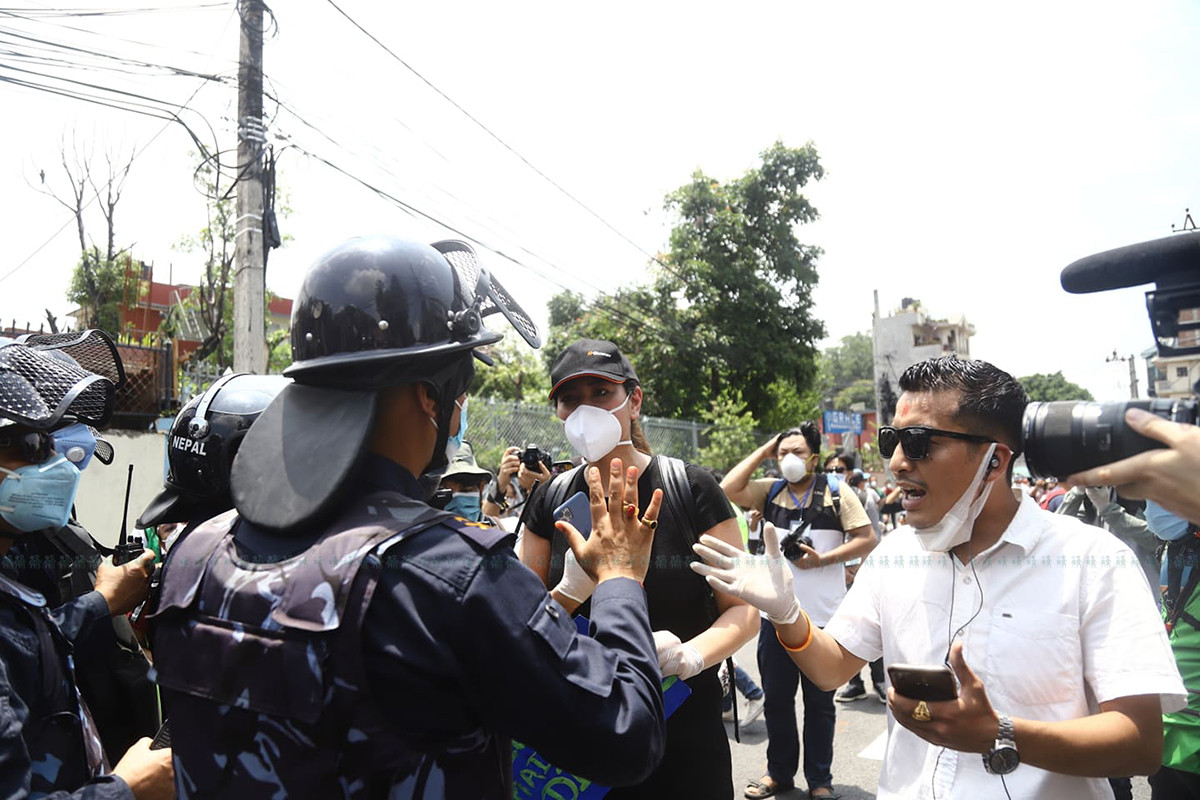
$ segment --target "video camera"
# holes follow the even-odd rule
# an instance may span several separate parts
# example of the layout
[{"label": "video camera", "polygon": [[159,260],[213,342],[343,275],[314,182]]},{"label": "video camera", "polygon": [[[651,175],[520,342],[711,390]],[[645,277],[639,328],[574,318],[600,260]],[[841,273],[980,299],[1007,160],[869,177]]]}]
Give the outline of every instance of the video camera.
[{"label": "video camera", "polygon": [[[1146,292],[1147,309],[1160,356],[1200,355],[1200,231],[1186,231],[1164,238],[1115,249],[1083,258],[1067,266],[1059,276],[1064,290],[1079,294],[1129,287],[1154,282],[1156,289]],[[1200,406],[1194,398],[1134,400],[1101,403],[1081,401],[1030,403],[1025,410],[1022,435],[1026,464],[1033,477],[1062,477],[1166,445],[1133,432],[1125,422],[1124,415],[1129,408],[1139,408],[1174,422],[1197,425]]]}]

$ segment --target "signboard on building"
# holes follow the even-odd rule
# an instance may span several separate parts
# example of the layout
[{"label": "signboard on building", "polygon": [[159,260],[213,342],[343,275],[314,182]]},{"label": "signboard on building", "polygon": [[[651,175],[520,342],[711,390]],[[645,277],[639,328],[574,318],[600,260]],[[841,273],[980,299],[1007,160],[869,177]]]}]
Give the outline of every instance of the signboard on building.
[{"label": "signboard on building", "polygon": [[824,432],[828,434],[833,433],[850,433],[861,435],[863,428],[862,414],[842,411],[824,411]]}]

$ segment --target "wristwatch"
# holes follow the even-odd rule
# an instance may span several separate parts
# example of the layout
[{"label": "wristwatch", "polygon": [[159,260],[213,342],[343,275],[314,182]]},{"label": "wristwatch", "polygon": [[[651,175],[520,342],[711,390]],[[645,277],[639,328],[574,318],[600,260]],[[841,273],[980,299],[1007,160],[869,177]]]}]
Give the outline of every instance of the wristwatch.
[{"label": "wristwatch", "polygon": [[1011,718],[1006,713],[999,713],[999,728],[997,737],[991,749],[983,755],[984,768],[989,774],[1005,775],[1015,770],[1020,763],[1020,757],[1016,747],[1014,727]]}]

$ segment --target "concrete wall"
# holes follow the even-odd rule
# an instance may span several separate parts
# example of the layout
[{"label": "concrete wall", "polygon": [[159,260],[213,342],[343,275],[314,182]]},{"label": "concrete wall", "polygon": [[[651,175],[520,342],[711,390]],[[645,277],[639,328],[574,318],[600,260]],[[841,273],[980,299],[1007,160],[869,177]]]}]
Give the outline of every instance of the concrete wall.
[{"label": "concrete wall", "polygon": [[129,464],[134,465],[128,520],[129,531],[134,532],[133,523],[163,486],[166,436],[156,433],[137,433],[122,431],[107,431],[102,434],[113,446],[115,453],[113,464],[106,466],[94,459],[83,473],[76,499],[77,519],[101,542],[110,546],[116,542],[120,532],[124,496]]}]

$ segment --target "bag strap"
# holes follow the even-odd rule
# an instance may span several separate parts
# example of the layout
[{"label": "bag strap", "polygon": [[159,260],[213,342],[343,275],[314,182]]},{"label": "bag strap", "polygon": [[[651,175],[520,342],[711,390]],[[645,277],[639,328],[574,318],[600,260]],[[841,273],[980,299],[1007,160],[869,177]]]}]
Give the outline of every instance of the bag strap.
[{"label": "bag strap", "polygon": [[787,486],[787,481],[781,477],[770,487],[764,505],[763,512],[771,503],[783,490]]}]

